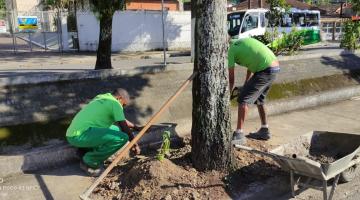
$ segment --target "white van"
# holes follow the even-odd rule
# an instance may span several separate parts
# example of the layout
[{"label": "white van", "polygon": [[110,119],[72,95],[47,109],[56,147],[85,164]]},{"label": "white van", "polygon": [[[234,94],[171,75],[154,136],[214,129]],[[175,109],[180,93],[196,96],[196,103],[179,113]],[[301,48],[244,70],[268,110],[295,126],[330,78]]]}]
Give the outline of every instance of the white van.
[{"label": "white van", "polygon": [[251,9],[247,10],[241,11],[236,11],[228,14],[227,16],[228,26],[228,32],[231,37],[236,38],[244,38],[253,36],[264,35],[265,33],[268,21],[266,17],[266,13],[270,10],[264,9]]}]

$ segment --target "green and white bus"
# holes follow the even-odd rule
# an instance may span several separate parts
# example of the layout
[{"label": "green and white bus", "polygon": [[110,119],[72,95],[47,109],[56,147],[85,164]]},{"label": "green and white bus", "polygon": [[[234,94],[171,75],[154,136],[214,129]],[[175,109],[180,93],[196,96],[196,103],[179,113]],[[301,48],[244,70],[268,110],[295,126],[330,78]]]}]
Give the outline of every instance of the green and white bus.
[{"label": "green and white bus", "polygon": [[[267,29],[268,30],[272,28],[268,26],[268,14],[269,10],[265,9],[249,9],[249,10],[230,12],[227,17],[228,23],[228,32],[231,37],[236,38],[243,38],[255,36],[264,35]],[[320,11],[316,10],[303,10],[291,8],[288,12],[284,13],[277,27],[278,27],[279,32],[289,33],[294,25],[297,30],[303,30],[305,38],[305,44],[315,43],[320,41]]]}]

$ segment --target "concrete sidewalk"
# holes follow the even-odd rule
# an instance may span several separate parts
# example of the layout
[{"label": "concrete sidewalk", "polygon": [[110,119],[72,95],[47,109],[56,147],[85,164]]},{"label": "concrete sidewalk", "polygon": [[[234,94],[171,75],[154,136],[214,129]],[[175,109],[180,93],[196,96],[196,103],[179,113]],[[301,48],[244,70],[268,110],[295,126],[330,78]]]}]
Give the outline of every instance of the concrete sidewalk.
[{"label": "concrete sidewalk", "polygon": [[[14,54],[12,53],[0,54],[0,58],[3,62],[0,63],[0,77],[8,77],[25,75],[57,73],[83,72],[86,71],[93,70],[96,62],[96,53],[91,53],[83,52],[79,53],[75,52],[71,53],[59,53],[35,52],[33,53],[24,53]],[[114,69],[121,69],[126,70],[143,68],[148,67],[156,67],[163,66],[163,51],[151,51],[149,52],[131,52],[117,53],[112,55],[112,64]],[[325,56],[329,57],[353,54],[340,48],[339,47],[339,43],[329,43],[325,42],[306,46],[295,55],[291,56],[279,56],[279,61],[287,61],[309,59],[319,58]],[[189,51],[172,51],[167,53],[167,62],[168,66],[179,65],[178,67],[182,67],[181,65],[191,66],[192,68],[190,53]]]},{"label": "concrete sidewalk", "polygon": [[[268,143],[274,145],[278,145],[286,143],[299,136],[314,130],[338,131],[343,132],[360,133],[360,125],[359,121],[360,111],[360,102],[359,98],[352,98],[354,99],[334,104],[306,110],[297,111],[275,116],[270,116],[269,120],[273,137]],[[20,199],[38,200],[41,199],[78,199],[78,195],[84,191],[91,183],[91,179],[85,176],[78,168],[78,163],[71,164],[60,166],[56,169],[46,170],[32,174],[25,174],[8,177],[3,177],[0,180],[0,197],[5,200]],[[334,199],[357,199],[355,198],[348,198],[349,196],[356,197],[360,195],[359,190],[352,190],[359,187],[359,181],[354,181],[340,186],[340,192],[335,192]],[[256,130],[259,126],[260,122],[257,120],[247,120],[245,126],[245,131],[251,131]],[[300,195],[301,199],[307,199],[321,195],[321,192],[310,190]],[[344,193],[349,194],[344,196]]]}]

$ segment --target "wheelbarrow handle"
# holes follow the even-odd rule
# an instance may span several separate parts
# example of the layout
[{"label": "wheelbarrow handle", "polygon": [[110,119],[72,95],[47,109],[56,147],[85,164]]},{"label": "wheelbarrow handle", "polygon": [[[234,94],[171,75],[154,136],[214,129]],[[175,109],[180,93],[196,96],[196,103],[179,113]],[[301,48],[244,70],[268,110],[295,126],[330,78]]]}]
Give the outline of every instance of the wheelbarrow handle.
[{"label": "wheelbarrow handle", "polygon": [[255,153],[269,157],[274,158],[276,158],[280,156],[278,155],[273,153],[260,151],[261,150],[257,150],[253,148],[246,146],[235,144],[234,147],[240,149],[245,150],[250,152]]}]

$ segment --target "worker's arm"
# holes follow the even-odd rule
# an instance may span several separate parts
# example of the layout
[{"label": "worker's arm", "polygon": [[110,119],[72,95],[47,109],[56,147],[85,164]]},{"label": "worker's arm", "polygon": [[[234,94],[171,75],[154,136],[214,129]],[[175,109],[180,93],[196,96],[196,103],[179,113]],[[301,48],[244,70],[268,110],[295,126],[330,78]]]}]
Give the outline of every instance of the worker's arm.
[{"label": "worker's arm", "polygon": [[252,77],[253,73],[251,71],[247,70],[247,72],[244,84]]},{"label": "worker's arm", "polygon": [[234,75],[235,77],[234,72],[234,68],[230,68],[228,69],[229,73],[229,84],[230,94],[232,92],[234,85],[234,77],[235,79]]},{"label": "worker's arm", "polygon": [[[115,123],[121,130],[121,131],[126,133],[128,136],[130,141],[131,141],[135,138],[134,137],[130,128],[128,125],[129,120],[125,120],[123,121],[119,121]],[[134,146],[132,149],[132,151],[136,154],[140,154],[140,148],[138,144],[136,142]],[[133,125],[131,122],[130,123]]]},{"label": "worker's arm", "polygon": [[126,123],[128,127],[138,131],[139,131],[143,128],[140,126],[138,126],[128,120],[126,120]]}]

